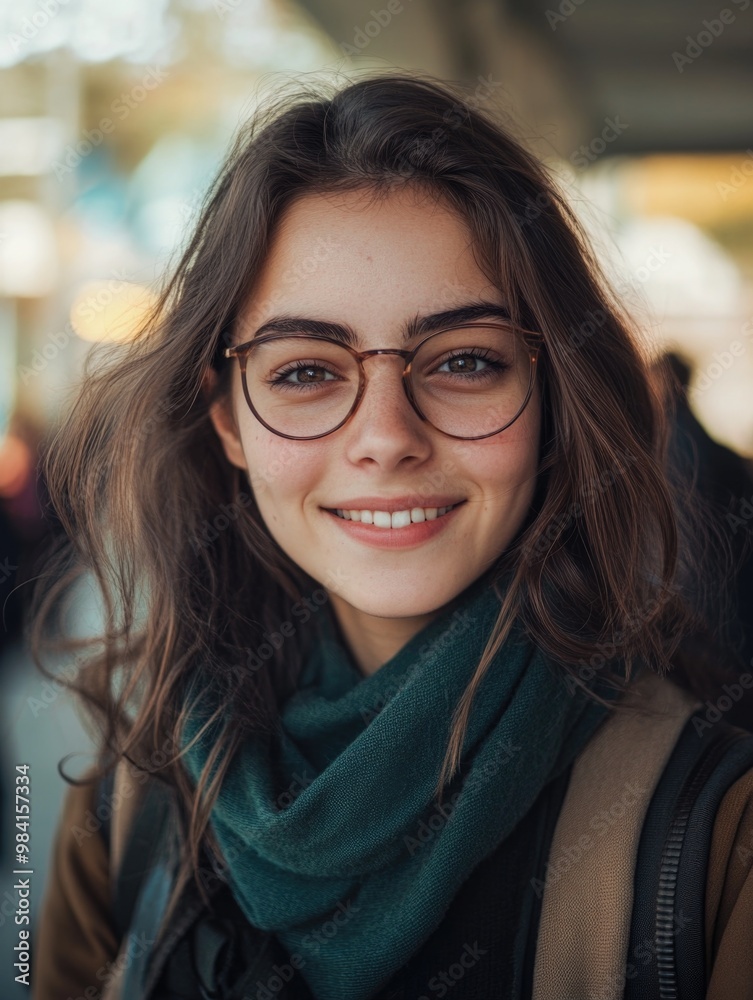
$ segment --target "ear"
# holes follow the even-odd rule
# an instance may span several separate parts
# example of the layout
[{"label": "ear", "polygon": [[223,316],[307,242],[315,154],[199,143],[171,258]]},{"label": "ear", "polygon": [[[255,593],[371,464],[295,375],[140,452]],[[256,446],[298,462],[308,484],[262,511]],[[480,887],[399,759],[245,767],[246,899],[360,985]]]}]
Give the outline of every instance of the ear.
[{"label": "ear", "polygon": [[[243,450],[239,432],[232,405],[232,401],[229,395],[218,399],[210,405],[209,410],[210,419],[219,438],[228,461],[239,468],[248,470],[247,464]],[[208,397],[216,384],[217,375],[212,368],[205,374],[201,390]]]}]

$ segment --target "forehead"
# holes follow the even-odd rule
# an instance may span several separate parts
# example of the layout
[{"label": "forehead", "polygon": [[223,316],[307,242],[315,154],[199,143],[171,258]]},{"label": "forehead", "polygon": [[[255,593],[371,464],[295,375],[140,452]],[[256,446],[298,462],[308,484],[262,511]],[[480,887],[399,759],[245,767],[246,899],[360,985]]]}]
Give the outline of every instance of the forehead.
[{"label": "forehead", "polygon": [[472,235],[464,219],[433,193],[420,189],[402,188],[376,198],[370,190],[308,194],[296,199],[286,208],[275,229],[266,258],[253,283],[241,320],[245,332],[249,334],[273,315],[291,313],[347,323],[360,330],[387,331],[403,323],[408,316],[439,311],[481,297],[504,304],[504,297],[480,268],[475,255]]}]

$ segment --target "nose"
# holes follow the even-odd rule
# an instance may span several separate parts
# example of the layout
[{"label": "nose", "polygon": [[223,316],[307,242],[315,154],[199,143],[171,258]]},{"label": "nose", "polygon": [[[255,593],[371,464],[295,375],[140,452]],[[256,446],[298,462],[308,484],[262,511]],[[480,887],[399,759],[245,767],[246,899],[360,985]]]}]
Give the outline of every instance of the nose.
[{"label": "nose", "polygon": [[348,457],[355,462],[371,460],[387,468],[409,460],[416,462],[425,460],[431,453],[431,425],[420,417],[411,404],[405,391],[402,377],[404,362],[400,356],[381,354],[365,358],[364,365],[366,384],[359,405],[354,413],[342,429],[348,433]]}]

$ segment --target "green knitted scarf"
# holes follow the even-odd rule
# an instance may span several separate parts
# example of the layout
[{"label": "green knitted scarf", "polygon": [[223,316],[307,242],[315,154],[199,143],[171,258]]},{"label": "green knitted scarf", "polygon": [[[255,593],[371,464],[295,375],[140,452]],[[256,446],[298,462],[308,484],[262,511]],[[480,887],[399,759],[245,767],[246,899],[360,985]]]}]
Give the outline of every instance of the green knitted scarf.
[{"label": "green knitted scarf", "polygon": [[[340,639],[327,605],[317,614],[320,640],[305,666],[297,692],[281,709],[281,734],[271,755],[250,741],[233,760],[212,814],[212,826],[227,864],[231,890],[249,922],[275,933],[318,1000],[363,1000],[388,981],[437,927],[455,895],[474,867],[500,845],[526,814],[544,788],[572,762],[610,710],[565,684],[562,671],[515,633],[501,648],[476,694],[462,755],[462,773],[447,785],[441,805],[432,797],[448,739],[452,711],[473,673],[501,604],[489,581],[476,581],[375,673],[363,678]],[[197,779],[217,738],[211,730],[185,756],[190,775]],[[195,712],[185,733],[186,743],[199,731],[201,720]],[[600,690],[607,700],[613,687]]]}]

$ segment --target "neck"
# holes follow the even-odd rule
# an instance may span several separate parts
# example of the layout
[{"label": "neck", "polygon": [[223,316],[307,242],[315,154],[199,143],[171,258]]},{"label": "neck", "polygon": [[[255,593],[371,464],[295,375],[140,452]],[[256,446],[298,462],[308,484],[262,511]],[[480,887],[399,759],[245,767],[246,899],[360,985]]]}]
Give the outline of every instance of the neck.
[{"label": "neck", "polygon": [[391,659],[411,639],[439,614],[441,609],[420,616],[403,618],[383,618],[363,613],[334,594],[331,595],[333,610],[343,638],[360,672],[365,676],[370,676]]}]

